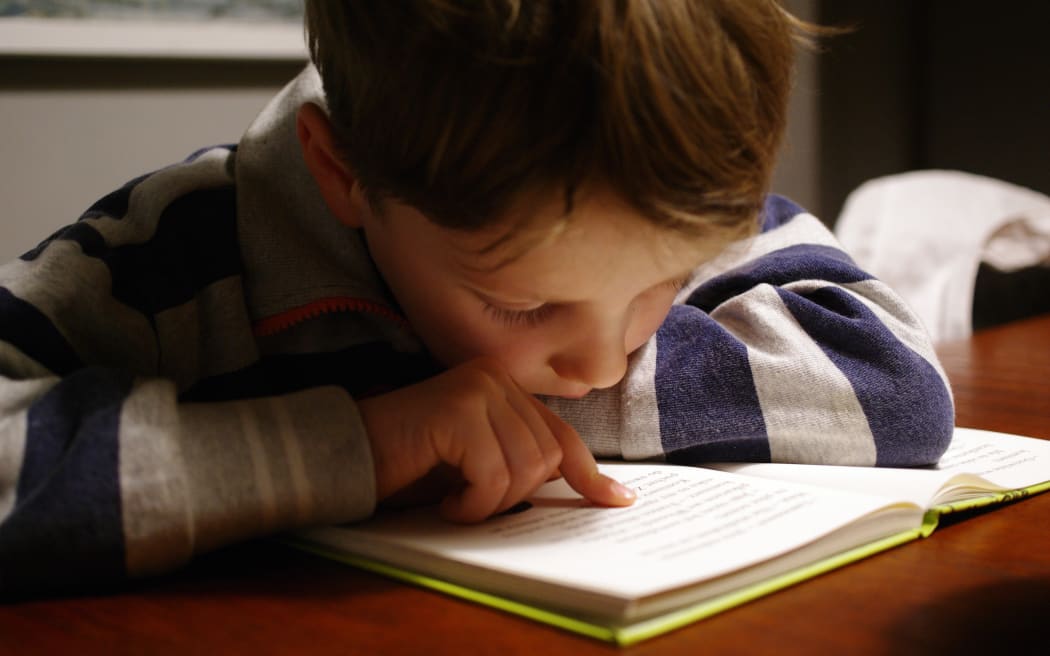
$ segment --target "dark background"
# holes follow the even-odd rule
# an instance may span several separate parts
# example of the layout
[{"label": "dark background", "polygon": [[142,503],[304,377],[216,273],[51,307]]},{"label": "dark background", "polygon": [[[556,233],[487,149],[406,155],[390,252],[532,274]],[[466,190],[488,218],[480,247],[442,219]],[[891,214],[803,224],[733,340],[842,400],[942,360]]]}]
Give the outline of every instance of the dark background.
[{"label": "dark background", "polygon": [[819,0],[816,19],[824,25],[854,26],[854,32],[830,38],[817,58],[819,129],[819,215],[833,225],[849,192],[867,179],[914,169],[955,169],[990,176],[1050,194],[1050,3],[1034,0],[1001,0],[994,2],[969,0]]}]

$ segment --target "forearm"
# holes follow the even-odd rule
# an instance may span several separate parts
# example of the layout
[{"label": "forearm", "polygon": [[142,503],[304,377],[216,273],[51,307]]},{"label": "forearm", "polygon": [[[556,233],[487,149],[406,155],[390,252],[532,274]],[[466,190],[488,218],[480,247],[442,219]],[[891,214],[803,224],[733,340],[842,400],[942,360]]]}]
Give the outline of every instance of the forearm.
[{"label": "forearm", "polygon": [[[950,439],[953,419],[951,395],[931,349],[926,354],[901,339],[865,302],[845,288],[801,282],[792,289],[761,286],[722,305],[705,320],[702,311],[688,306],[676,310],[660,340],[663,355],[655,378],[662,395],[660,406],[662,444],[669,457],[677,461],[716,460],[764,460],[829,464],[908,466],[935,462]],[[706,323],[703,339],[693,331]]]},{"label": "forearm", "polygon": [[230,542],[305,525],[353,520],[370,514],[374,501],[371,458],[353,402],[338,388],[315,389],[281,397],[213,404],[177,404],[171,383],[162,380],[134,381],[107,370],[87,369],[60,381],[52,380],[33,383],[5,381],[0,468],[5,477],[0,493],[0,553],[5,566],[0,581],[0,593],[10,595],[44,590],[72,582],[89,583],[154,573],[175,567],[198,553]]},{"label": "forearm", "polygon": [[[170,549],[166,531],[175,530],[186,556],[241,540],[310,525],[346,522],[370,515],[375,501],[371,453],[354,403],[343,390],[330,386],[276,397],[229,402],[179,405],[173,417],[156,416],[151,409],[150,394],[163,394],[163,390],[149,391],[125,407],[123,421],[133,428],[122,431],[123,453],[120,473],[124,495],[123,513],[129,573],[139,576],[180,564],[180,554]],[[139,473],[162,470],[169,457],[182,464],[162,479],[147,477],[144,488],[136,489]],[[131,430],[139,431],[150,439],[137,439]],[[169,439],[155,439],[159,432]]]}]

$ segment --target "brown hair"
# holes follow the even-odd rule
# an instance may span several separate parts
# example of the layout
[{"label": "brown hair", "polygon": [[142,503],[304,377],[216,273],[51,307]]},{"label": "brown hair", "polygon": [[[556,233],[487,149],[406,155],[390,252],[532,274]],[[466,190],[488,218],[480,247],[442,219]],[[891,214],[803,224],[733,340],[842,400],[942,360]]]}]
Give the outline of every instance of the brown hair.
[{"label": "brown hair", "polygon": [[768,186],[785,123],[794,62],[794,39],[804,27],[773,0],[430,0],[396,1],[306,0],[306,26],[312,59],[320,71],[334,131],[345,159],[373,200],[391,196],[408,203],[442,226],[471,229],[485,226],[528,193],[560,191],[570,212],[575,191],[584,185],[604,185],[656,224],[695,234],[752,230]]}]

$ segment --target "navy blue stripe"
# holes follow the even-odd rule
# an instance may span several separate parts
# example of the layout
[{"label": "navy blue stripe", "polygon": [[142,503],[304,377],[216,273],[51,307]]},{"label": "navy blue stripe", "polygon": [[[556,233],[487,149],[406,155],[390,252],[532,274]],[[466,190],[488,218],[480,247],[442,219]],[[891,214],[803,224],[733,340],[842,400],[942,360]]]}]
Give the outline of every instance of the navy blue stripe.
[{"label": "navy blue stripe", "polygon": [[127,215],[132,192],[139,183],[153,175],[153,173],[140,176],[129,181],[119,189],[98,200],[81,215],[80,219],[96,218],[102,216],[110,217],[114,219],[122,219]]},{"label": "navy blue stripe", "polygon": [[805,212],[803,208],[786,198],[775,194],[769,194],[765,200],[761,218],[761,232],[767,232],[777,228],[787,223],[796,216]]},{"label": "navy blue stripe", "polygon": [[34,306],[15,296],[6,288],[0,287],[0,339],[11,344],[55,374],[64,375],[81,367],[83,363],[73,349],[48,318]]},{"label": "navy blue stripe", "polygon": [[219,280],[241,274],[241,262],[236,229],[236,190],[232,185],[218,188],[194,191],[173,201],[162,213],[154,236],[147,243],[121,246],[105,251],[88,253],[102,259],[111,268],[113,297],[147,315],[188,302],[203,288]]},{"label": "navy blue stripe", "polygon": [[194,191],[173,201],[162,213],[154,236],[147,243],[109,247],[91,223],[79,222],[62,229],[22,259],[32,260],[51,242],[58,239],[76,241],[85,255],[102,259],[111,271],[113,297],[149,316],[162,310],[188,302],[203,288],[219,280],[241,274],[241,261],[236,229],[236,188],[231,186]]},{"label": "navy blue stripe", "polygon": [[100,252],[104,247],[104,241],[101,235],[91,224],[79,222],[61,228],[54,233],[34,248],[21,256],[21,260],[30,261],[35,260],[53,241],[63,240],[77,242],[85,252]]},{"label": "navy blue stripe", "polygon": [[118,435],[121,406],[132,384],[129,376],[102,369],[83,369],[62,380],[28,410],[25,454],[18,484],[14,510],[0,526],[0,590],[6,594],[74,581],[79,583],[112,580],[124,575],[125,563],[118,461],[119,455]]},{"label": "navy blue stripe", "polygon": [[[78,221],[97,218],[103,216],[119,220],[123,219],[128,213],[131,195],[138,184],[157,173],[153,172],[135,178],[127,182],[120,188],[106,195],[94,203],[79,217]],[[102,243],[101,236],[85,224],[79,222],[59,229],[33,249],[22,255],[20,258],[28,261],[36,259],[43,250],[52,242],[58,239],[66,239],[77,241],[83,247],[90,247],[93,253],[98,253]],[[202,148],[192,153],[183,163],[193,162],[202,155],[217,148],[221,148],[232,152],[236,152],[236,145],[229,144]]]},{"label": "navy blue stripe", "polygon": [[871,279],[870,275],[858,268],[850,257],[839,249],[827,246],[810,244],[798,244],[771,252],[714,278],[701,285],[690,295],[687,302],[709,312],[727,300],[739,296],[754,287],[763,284],[778,286],[802,280],[821,280],[837,284],[851,283]]},{"label": "navy blue stripe", "polygon": [[674,306],[657,334],[656,383],[661,442],[668,461],[681,464],[716,461],[769,461],[770,453],[765,423],[751,374],[746,347],[700,310],[687,306]]},{"label": "navy blue stripe", "polygon": [[832,286],[804,294],[795,294],[780,290],[782,300],[800,324],[849,380],[868,420],[875,441],[878,466],[910,466],[936,462],[947,446],[953,432],[954,414],[949,391],[932,365],[897,339],[887,327],[861,302],[844,290]]},{"label": "navy blue stripe", "polygon": [[[80,220],[105,216],[120,220],[127,215],[132,190],[143,180],[149,178],[150,173],[131,180],[119,189],[106,195],[97,201],[81,215]],[[104,242],[97,231],[88,224],[78,222],[59,229],[33,249],[21,256],[23,260],[30,261],[36,259],[49,244],[56,240],[71,240],[80,243],[82,247],[90,249],[97,252]]]},{"label": "navy blue stripe", "polygon": [[182,395],[181,400],[194,402],[245,399],[289,393],[317,386],[332,385],[343,387],[352,397],[360,398],[397,389],[432,376],[440,371],[440,367],[426,354],[396,351],[389,343],[375,342],[362,344],[335,352],[271,355],[242,370],[205,379],[197,383]]}]

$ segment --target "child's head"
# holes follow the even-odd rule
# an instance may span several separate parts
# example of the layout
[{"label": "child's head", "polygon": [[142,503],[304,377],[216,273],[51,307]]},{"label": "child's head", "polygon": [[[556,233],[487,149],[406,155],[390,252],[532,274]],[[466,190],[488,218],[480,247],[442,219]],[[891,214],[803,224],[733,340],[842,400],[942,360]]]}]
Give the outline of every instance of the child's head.
[{"label": "child's head", "polygon": [[[448,364],[479,354],[502,356],[517,379],[532,392],[571,395],[618,381],[627,355],[648,338],[666,316],[674,295],[674,282],[729,241],[754,231],[785,124],[797,23],[772,0],[576,0],[444,0],[336,2],[306,0],[307,27],[312,55],[323,81],[330,117],[322,131],[343,168],[343,194],[322,188],[337,217],[364,228],[373,256],[409,318],[434,353]],[[470,291],[475,305],[458,305],[452,286]],[[595,367],[559,364],[565,354]],[[574,357],[604,341],[603,352]],[[588,330],[595,336],[587,343],[572,337]],[[619,337],[598,334],[612,324]],[[468,322],[492,324],[487,332]],[[470,308],[486,313],[471,318]]]},{"label": "child's head", "polygon": [[358,179],[372,196],[399,198],[443,226],[473,228],[495,220],[518,198],[558,192],[571,208],[576,190],[585,185],[606,186],[652,221],[691,232],[751,223],[760,208],[783,131],[793,66],[793,21],[774,0],[439,0],[306,2],[310,48],[322,78],[334,130]]}]

